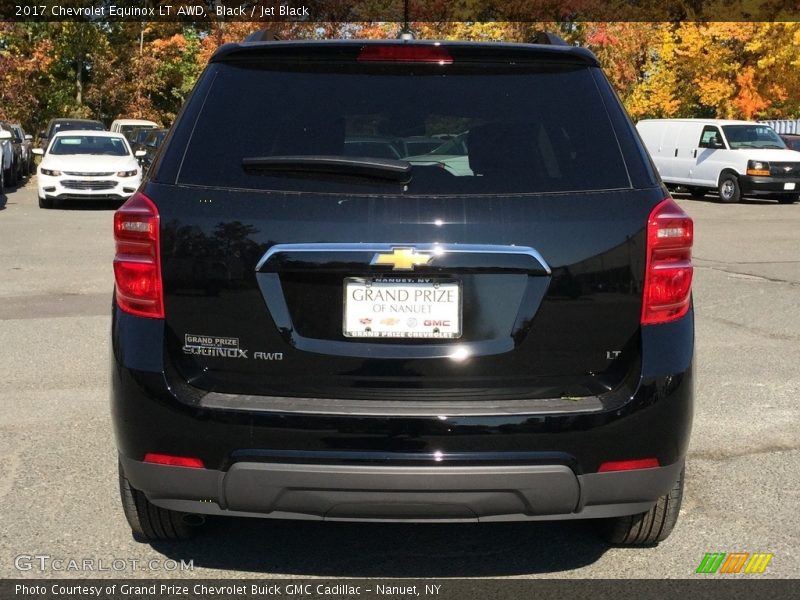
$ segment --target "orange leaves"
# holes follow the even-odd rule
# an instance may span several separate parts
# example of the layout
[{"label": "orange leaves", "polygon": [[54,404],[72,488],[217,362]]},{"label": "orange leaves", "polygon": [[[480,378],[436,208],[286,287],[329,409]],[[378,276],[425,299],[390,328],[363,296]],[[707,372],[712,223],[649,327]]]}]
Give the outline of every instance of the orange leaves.
[{"label": "orange leaves", "polygon": [[150,47],[154,56],[159,58],[164,55],[172,55],[184,51],[187,45],[187,41],[183,34],[177,33],[170,37],[165,39],[157,39],[150,43]]},{"label": "orange leaves", "polygon": [[755,71],[752,67],[748,67],[738,75],[736,79],[739,90],[739,92],[733,100],[733,105],[737,107],[741,113],[742,117],[746,119],[751,119],[758,113],[769,107],[771,101],[764,98],[756,88],[754,80]]}]

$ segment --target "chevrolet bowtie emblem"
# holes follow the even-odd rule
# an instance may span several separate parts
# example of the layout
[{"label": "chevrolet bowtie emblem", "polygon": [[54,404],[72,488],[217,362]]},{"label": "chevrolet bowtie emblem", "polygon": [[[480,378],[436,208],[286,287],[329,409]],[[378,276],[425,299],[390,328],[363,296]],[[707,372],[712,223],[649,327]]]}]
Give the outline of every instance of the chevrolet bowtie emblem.
[{"label": "chevrolet bowtie emblem", "polygon": [[433,254],[417,252],[415,248],[393,248],[391,252],[383,253],[376,253],[371,261],[371,265],[391,265],[394,270],[412,270],[415,266],[425,265],[429,263],[433,257]]}]

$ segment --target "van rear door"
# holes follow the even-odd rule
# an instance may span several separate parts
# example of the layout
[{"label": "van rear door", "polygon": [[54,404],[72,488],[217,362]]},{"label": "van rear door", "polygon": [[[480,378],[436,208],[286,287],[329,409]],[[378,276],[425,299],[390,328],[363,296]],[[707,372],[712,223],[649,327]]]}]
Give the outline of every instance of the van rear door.
[{"label": "van rear door", "polygon": [[703,123],[685,122],[681,125],[677,138],[677,150],[676,157],[673,163],[675,171],[670,176],[670,181],[676,183],[691,184],[694,170],[695,170],[697,153],[701,132],[703,127]]}]

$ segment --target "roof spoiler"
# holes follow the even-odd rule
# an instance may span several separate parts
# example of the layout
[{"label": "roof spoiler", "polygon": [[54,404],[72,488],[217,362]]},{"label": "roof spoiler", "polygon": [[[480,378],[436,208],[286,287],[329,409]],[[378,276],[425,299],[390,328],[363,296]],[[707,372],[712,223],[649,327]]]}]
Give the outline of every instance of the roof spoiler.
[{"label": "roof spoiler", "polygon": [[271,28],[267,28],[265,29],[258,30],[250,34],[245,38],[244,42],[257,42],[280,41],[281,39],[277,34],[275,30]]},{"label": "roof spoiler", "polygon": [[537,44],[563,46],[571,46],[562,38],[555,34],[543,31],[538,31],[533,37],[531,43]]}]

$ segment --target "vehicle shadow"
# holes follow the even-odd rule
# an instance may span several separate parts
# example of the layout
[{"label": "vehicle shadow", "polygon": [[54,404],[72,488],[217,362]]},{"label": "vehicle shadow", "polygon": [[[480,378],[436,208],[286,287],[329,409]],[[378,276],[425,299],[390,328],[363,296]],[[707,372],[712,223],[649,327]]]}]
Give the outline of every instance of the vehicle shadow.
[{"label": "vehicle shadow", "polygon": [[347,523],[269,520],[233,518],[210,520],[198,536],[188,541],[152,543],[152,547],[173,560],[193,561],[194,567],[303,576],[360,577],[485,577],[549,573],[573,570],[597,561],[610,546],[601,541],[591,521],[523,523],[439,524]]},{"label": "vehicle shadow", "polygon": [[[688,200],[713,204],[718,204],[724,206],[725,204],[720,201],[718,195],[710,193],[701,198],[693,198],[690,194],[682,192],[672,192],[673,198],[681,200]],[[773,199],[750,197],[740,199],[738,204],[760,206],[766,205],[785,206],[791,206],[791,204],[782,204]]]},{"label": "vehicle shadow", "polygon": [[56,201],[53,206],[52,210],[65,210],[86,211],[117,210],[123,203],[123,201],[117,200],[70,200],[66,201]]}]

